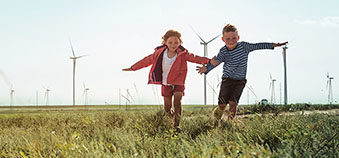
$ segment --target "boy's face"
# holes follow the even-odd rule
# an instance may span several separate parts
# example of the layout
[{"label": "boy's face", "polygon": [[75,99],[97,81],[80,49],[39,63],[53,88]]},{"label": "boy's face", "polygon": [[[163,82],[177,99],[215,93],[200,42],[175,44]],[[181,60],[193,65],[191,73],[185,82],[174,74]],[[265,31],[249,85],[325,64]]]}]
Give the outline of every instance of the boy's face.
[{"label": "boy's face", "polygon": [[239,39],[238,33],[236,32],[224,32],[223,35],[222,39],[225,43],[225,44],[228,49],[229,50],[233,50],[237,45],[237,43]]},{"label": "boy's face", "polygon": [[172,36],[168,38],[165,44],[166,44],[169,50],[169,51],[174,52],[177,50],[181,43],[179,38],[175,37],[176,36]]}]

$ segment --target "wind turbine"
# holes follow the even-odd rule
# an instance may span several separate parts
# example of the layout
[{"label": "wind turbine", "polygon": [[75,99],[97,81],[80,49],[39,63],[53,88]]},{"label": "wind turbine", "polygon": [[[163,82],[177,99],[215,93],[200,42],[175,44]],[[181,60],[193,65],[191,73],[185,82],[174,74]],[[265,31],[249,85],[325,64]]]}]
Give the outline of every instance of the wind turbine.
[{"label": "wind turbine", "polygon": [[[252,86],[249,86],[246,84],[247,89],[255,96],[255,104],[258,103],[258,98],[255,92],[254,91],[254,90]],[[249,97],[249,96],[248,95],[248,97]]]},{"label": "wind turbine", "polygon": [[119,87],[119,109],[121,106],[121,89]]},{"label": "wind turbine", "polygon": [[73,48],[71,40],[69,40],[70,42],[72,52],[73,56],[69,58],[73,60],[73,106],[75,106],[75,74],[76,64],[76,60],[82,57],[87,56],[87,55],[80,56],[76,56]]},{"label": "wind turbine", "polygon": [[83,94],[85,97],[85,105],[88,105],[88,94],[89,88],[87,87],[86,86],[84,82],[83,83],[83,88],[84,86]]},{"label": "wind turbine", "polygon": [[274,83],[276,80],[277,79],[273,79],[271,73],[270,74],[270,87],[269,88],[271,92],[271,103],[274,104],[275,102],[275,94]]},{"label": "wind turbine", "polygon": [[282,47],[283,49],[283,53],[282,51],[283,56],[284,72],[284,103],[286,106],[288,101],[287,98],[287,74],[286,59],[286,51],[288,47],[285,45],[286,46]]},{"label": "wind turbine", "polygon": [[128,96],[121,95],[125,100],[126,98],[126,109],[127,111],[127,106],[130,102],[129,98],[128,97]]},{"label": "wind turbine", "polygon": [[139,103],[140,101],[140,95],[139,95],[137,87],[135,83],[133,83],[134,87],[135,90],[138,98],[137,97],[138,101]]},{"label": "wind turbine", "polygon": [[[222,35],[220,34],[218,35],[209,41],[208,42],[204,42],[206,41],[202,39],[197,33],[197,31],[196,33],[192,27],[191,28],[199,38],[201,40],[200,44],[204,46],[204,57],[208,57],[208,52],[207,45],[214,40],[220,36]],[[206,74],[204,74],[204,105],[206,105],[206,96],[207,98],[206,93]]]},{"label": "wind turbine", "polygon": [[50,89],[49,88],[45,88],[44,86],[45,92],[46,106],[49,105],[49,95]]},{"label": "wind turbine", "polygon": [[9,88],[10,88],[10,106],[14,105],[13,104],[13,97],[15,90],[13,89],[13,85],[12,84],[6,75],[2,70],[0,70],[0,74]]},{"label": "wind turbine", "polygon": [[217,95],[218,96],[216,89],[219,88],[220,84],[221,86],[221,83],[219,79],[218,75],[217,74],[217,79],[218,85],[217,83],[216,88],[215,90],[214,85],[212,85],[207,81],[208,86],[210,87],[213,92],[213,97],[212,96],[213,100],[213,105],[214,107],[214,103],[215,97],[214,96]]},{"label": "wind turbine", "polygon": [[11,83],[10,88],[10,106],[14,105],[13,104],[13,97],[15,90],[14,91],[13,86]]},{"label": "wind turbine", "polygon": [[329,73],[327,73],[327,80],[328,78],[327,83],[327,87],[329,91],[328,92],[328,100],[329,104],[332,104],[333,100],[332,86],[331,81],[331,80],[335,78],[334,77],[330,77]]},{"label": "wind turbine", "polygon": [[125,95],[129,98],[131,98],[132,102],[135,103],[135,102],[132,96],[129,91],[129,89],[126,90],[127,94],[126,92],[127,95]]}]

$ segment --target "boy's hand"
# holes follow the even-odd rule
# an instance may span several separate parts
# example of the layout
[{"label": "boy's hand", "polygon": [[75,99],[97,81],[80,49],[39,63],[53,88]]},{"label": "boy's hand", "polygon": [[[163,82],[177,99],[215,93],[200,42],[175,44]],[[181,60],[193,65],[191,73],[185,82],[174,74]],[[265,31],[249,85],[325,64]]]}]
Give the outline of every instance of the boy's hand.
[{"label": "boy's hand", "polygon": [[122,69],[122,71],[133,71],[133,69],[131,68],[124,68],[126,69]]},{"label": "boy's hand", "polygon": [[210,62],[213,66],[217,66],[219,63],[216,59],[215,61],[216,56],[214,56],[210,61]]},{"label": "boy's hand", "polygon": [[273,47],[277,47],[285,45],[289,42],[287,41],[283,43],[275,43],[274,42]]},{"label": "boy's hand", "polygon": [[204,64],[203,66],[199,67],[201,66],[196,66],[196,72],[197,70],[199,74],[205,73],[207,70],[207,68]]}]

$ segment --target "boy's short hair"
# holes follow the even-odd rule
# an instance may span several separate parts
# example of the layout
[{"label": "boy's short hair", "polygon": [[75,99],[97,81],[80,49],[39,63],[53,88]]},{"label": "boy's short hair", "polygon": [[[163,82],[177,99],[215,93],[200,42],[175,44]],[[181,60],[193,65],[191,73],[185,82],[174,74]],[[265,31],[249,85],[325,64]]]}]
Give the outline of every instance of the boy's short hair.
[{"label": "boy's short hair", "polygon": [[237,28],[233,25],[231,24],[227,24],[223,29],[222,33],[233,32],[239,33],[238,32]]}]

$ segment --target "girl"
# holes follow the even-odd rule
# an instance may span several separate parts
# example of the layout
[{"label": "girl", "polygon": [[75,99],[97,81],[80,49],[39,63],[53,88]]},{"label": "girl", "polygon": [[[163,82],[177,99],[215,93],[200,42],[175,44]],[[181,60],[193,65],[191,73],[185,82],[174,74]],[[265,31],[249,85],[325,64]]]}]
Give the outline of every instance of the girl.
[{"label": "girl", "polygon": [[[148,84],[162,84],[162,89],[161,93],[164,98],[164,110],[173,117],[174,121],[174,128],[178,131],[180,131],[179,125],[180,121],[181,113],[181,104],[182,96],[184,96],[185,82],[186,77],[187,73],[187,61],[192,62],[199,64],[205,64],[209,63],[210,59],[204,57],[200,57],[190,53],[182,46],[181,34],[178,31],[168,30],[162,38],[162,45],[156,48],[155,49],[154,53],[147,56],[133,65],[129,68],[121,69],[124,71],[135,71],[142,68],[152,65],[151,69],[149,73],[149,77]],[[171,110],[172,106],[172,101],[173,100],[174,109],[173,113]]]}]

